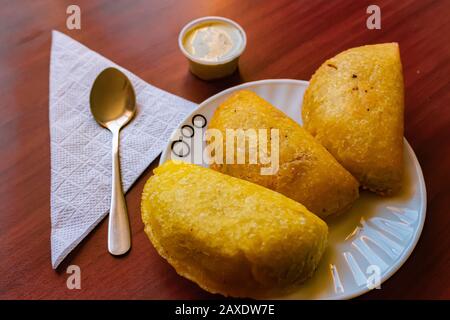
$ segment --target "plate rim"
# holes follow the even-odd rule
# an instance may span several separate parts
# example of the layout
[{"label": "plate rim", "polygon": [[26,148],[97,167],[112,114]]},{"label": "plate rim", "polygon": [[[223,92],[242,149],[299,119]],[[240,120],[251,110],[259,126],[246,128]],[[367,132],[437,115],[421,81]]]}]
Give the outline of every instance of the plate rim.
[{"label": "plate rim", "polygon": [[[411,154],[415,169],[417,172],[419,180],[419,193],[422,199],[422,205],[420,209],[420,220],[417,227],[411,240],[411,244],[408,248],[404,253],[402,258],[395,264],[385,273],[380,282],[380,286],[386,281],[390,279],[406,262],[410,257],[412,253],[417,245],[423,230],[424,224],[425,224],[427,205],[427,196],[426,187],[423,174],[422,169],[415,153],[408,141],[404,138],[405,146]],[[345,295],[345,294],[335,297],[338,299],[352,299],[360,296],[375,289],[370,289],[366,286],[362,291]]]},{"label": "plate rim", "polygon": [[[382,277],[380,281],[380,285],[391,278],[406,262],[409,259],[418,243],[425,223],[427,206],[427,195],[426,186],[422,169],[415,153],[413,149],[405,137],[404,138],[405,145],[408,151],[412,156],[414,167],[417,172],[419,183],[419,193],[422,199],[422,205],[420,209],[420,220],[411,240],[411,244],[404,253],[402,258],[387,271]],[[180,126],[206,105],[216,99],[233,91],[258,85],[268,83],[286,83],[297,85],[309,85],[309,81],[303,80],[281,78],[279,79],[266,79],[247,82],[237,85],[221,91],[213,95],[202,102],[184,118],[171,134],[169,141],[163,151],[160,158],[159,165],[162,165],[167,159],[167,153],[170,147],[170,143]],[[364,289],[352,293],[339,295],[333,297],[325,298],[322,300],[345,300],[355,298],[375,289],[371,289],[364,287]]]}]

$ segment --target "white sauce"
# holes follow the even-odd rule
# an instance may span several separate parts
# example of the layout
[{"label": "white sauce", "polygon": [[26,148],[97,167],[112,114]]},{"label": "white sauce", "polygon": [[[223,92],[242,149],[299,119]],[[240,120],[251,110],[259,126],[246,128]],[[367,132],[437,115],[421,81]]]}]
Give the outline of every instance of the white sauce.
[{"label": "white sauce", "polygon": [[243,40],[239,30],[235,27],[233,25],[218,21],[201,24],[188,31],[183,40],[183,46],[189,54],[198,59],[210,62],[217,62],[225,60],[237,54],[242,46]]}]

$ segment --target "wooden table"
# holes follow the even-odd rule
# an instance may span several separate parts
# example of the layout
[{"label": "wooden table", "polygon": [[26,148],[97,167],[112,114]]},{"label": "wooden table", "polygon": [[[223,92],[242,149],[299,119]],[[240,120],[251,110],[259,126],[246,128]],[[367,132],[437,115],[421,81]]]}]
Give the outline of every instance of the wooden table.
[{"label": "wooden table", "polygon": [[[309,79],[316,68],[327,58],[345,49],[364,44],[396,41],[400,43],[406,87],[406,135],[422,166],[428,193],[428,207],[426,223],[420,240],[414,252],[401,269],[379,289],[366,294],[361,299],[450,298],[450,211],[450,1],[417,0],[413,1],[287,1],[214,0],[178,1],[95,1],[27,0],[23,1],[2,1],[0,15],[0,288],[0,298],[55,299],[154,299],[189,299],[217,297],[205,292],[192,283],[178,276],[170,266],[157,255],[143,231],[139,207],[141,191],[157,161],[150,166],[126,196],[133,231],[133,250],[123,258],[113,258],[106,250],[107,224],[104,220],[54,272],[50,263],[50,210],[49,205],[50,173],[48,107],[48,78],[51,29],[60,30],[133,72],[151,84],[198,103],[223,89],[243,82],[271,78]],[[248,46],[241,60],[240,74],[219,82],[203,82],[188,73],[186,60],[177,48],[177,36],[183,25],[194,18],[207,15],[219,15],[234,19],[244,27],[248,36]],[[366,25],[366,7],[374,2],[382,8],[382,30],[367,30]],[[67,30],[66,25],[66,7],[73,2],[81,7],[81,30]],[[68,290],[66,286],[66,268],[72,264],[81,266],[82,290]]]}]

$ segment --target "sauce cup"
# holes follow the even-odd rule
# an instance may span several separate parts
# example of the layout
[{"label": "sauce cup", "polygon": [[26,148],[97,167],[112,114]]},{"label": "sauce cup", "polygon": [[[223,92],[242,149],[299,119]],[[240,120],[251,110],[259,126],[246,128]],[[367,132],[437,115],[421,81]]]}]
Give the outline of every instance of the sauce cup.
[{"label": "sauce cup", "polygon": [[205,80],[209,80],[221,78],[232,74],[238,66],[238,61],[240,56],[245,49],[246,45],[246,35],[242,27],[234,21],[226,18],[214,16],[209,16],[197,19],[190,22],[182,29],[179,35],[178,42],[180,49],[189,62],[190,71],[199,78]]}]

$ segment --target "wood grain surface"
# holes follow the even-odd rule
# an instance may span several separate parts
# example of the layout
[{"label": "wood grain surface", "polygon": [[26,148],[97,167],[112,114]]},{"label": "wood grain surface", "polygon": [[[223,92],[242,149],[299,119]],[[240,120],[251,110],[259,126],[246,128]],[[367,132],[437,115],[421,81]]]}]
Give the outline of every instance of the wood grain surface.
[{"label": "wood grain surface", "polygon": [[[413,254],[398,272],[382,285],[382,289],[365,294],[361,299],[450,299],[450,239],[449,235],[450,221],[450,0],[304,1],[197,0],[169,1],[120,0],[112,1],[13,0],[0,2],[0,299],[181,299],[216,298],[178,275],[155,251],[143,231],[139,206],[141,191],[157,161],[150,166],[126,196],[132,225],[133,247],[129,254],[121,258],[114,258],[106,251],[107,221],[103,221],[70,255],[55,272],[50,266],[50,163],[48,109],[48,94],[49,58],[52,28],[61,31],[131,71],[149,83],[198,103],[223,89],[243,82],[271,78],[309,79],[316,68],[326,59],[347,48],[365,44],[395,41],[400,43],[406,88],[406,137],[412,146],[423,169],[428,193],[428,212],[422,236]],[[225,80],[210,82],[201,81],[188,72],[186,60],[177,47],[178,32],[189,20],[206,15],[220,15],[236,20],[248,33],[248,46],[241,59],[240,72]],[[382,14],[382,30],[367,30],[366,25],[366,7],[373,3],[379,4]],[[66,286],[66,267],[72,263],[81,267],[82,290],[68,290]],[[67,30],[66,25],[66,9],[69,4],[78,4],[81,8],[81,30]]]}]

